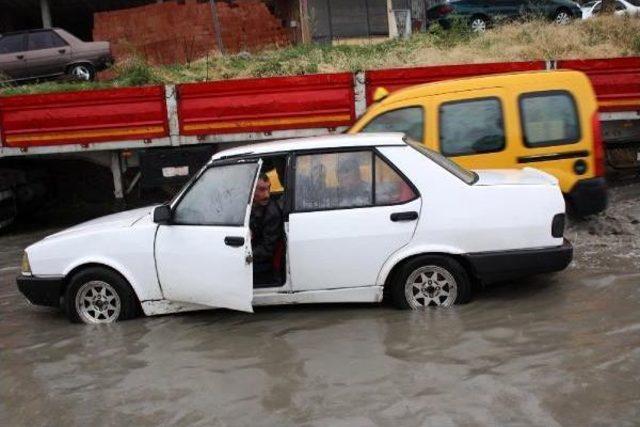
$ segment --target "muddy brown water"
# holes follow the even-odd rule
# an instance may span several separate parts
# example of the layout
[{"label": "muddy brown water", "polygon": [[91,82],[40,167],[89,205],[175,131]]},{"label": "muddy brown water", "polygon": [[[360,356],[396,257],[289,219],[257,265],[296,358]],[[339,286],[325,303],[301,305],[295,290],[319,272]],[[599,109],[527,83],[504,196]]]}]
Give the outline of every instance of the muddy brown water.
[{"label": "muddy brown water", "polygon": [[0,425],[126,425],[264,425],[357,426],[380,425],[425,426],[473,425],[639,425],[640,417],[640,274],[634,262],[616,262],[616,269],[590,268],[583,260],[561,273],[495,286],[479,293],[471,304],[450,309],[421,312],[400,311],[380,305],[325,305],[261,308],[253,315],[228,311],[209,311],[140,319],[103,326],[70,325],[59,310],[30,306],[18,293],[14,283],[23,247],[49,233],[43,230],[0,236]]}]

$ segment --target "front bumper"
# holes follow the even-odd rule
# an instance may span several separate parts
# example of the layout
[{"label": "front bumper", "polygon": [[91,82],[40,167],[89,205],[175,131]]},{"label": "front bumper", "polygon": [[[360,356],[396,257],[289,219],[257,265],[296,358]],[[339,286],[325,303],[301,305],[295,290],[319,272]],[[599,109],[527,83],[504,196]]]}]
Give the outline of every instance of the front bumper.
[{"label": "front bumper", "polygon": [[483,283],[487,283],[518,278],[538,274],[555,272],[565,269],[570,263],[573,257],[573,248],[570,242],[565,239],[562,245],[557,247],[523,250],[515,250],[477,253],[464,255],[473,269],[477,278]]},{"label": "front bumper", "polygon": [[48,277],[46,278],[20,275],[16,280],[18,289],[28,300],[31,304],[54,307],[59,307],[61,294],[64,284],[64,277]]},{"label": "front bumper", "polygon": [[604,177],[597,177],[578,181],[567,195],[568,209],[569,213],[579,217],[596,214],[606,209],[607,203],[607,186]]}]

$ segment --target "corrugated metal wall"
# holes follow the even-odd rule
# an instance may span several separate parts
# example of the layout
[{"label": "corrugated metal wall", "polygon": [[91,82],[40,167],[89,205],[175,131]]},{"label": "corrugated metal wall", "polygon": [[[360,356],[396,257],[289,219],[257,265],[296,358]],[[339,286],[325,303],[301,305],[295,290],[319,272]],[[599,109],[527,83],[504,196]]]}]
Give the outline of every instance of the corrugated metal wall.
[{"label": "corrugated metal wall", "polygon": [[308,4],[313,40],[319,42],[328,42],[333,39],[388,35],[388,28],[386,4],[386,0],[310,0]]}]

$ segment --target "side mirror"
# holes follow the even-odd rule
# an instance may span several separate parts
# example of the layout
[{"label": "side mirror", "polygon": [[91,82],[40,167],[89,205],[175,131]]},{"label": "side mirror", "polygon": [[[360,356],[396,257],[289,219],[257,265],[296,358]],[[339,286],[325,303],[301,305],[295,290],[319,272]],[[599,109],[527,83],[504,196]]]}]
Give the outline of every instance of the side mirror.
[{"label": "side mirror", "polygon": [[172,215],[170,206],[166,205],[160,205],[154,209],[153,216],[153,221],[158,224],[165,225],[170,223],[171,217]]}]

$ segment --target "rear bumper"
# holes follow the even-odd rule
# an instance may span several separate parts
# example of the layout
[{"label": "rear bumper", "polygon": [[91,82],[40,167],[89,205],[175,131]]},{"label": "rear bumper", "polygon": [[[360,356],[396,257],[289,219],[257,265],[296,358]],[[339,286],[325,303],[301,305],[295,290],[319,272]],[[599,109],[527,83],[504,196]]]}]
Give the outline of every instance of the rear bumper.
[{"label": "rear bumper", "polygon": [[477,278],[484,283],[506,280],[538,274],[555,272],[565,269],[570,263],[573,257],[573,247],[566,238],[561,246],[548,248],[524,250],[513,250],[467,254],[465,257],[473,269]]},{"label": "rear bumper", "polygon": [[607,205],[607,185],[603,176],[579,181],[575,184],[571,191],[567,194],[568,208],[569,213],[580,217],[599,213],[605,209]]},{"label": "rear bumper", "polygon": [[28,300],[31,304],[54,307],[58,307],[60,303],[61,292],[64,284],[64,278],[62,277],[45,278],[29,276],[19,276],[16,281],[19,290]]}]

